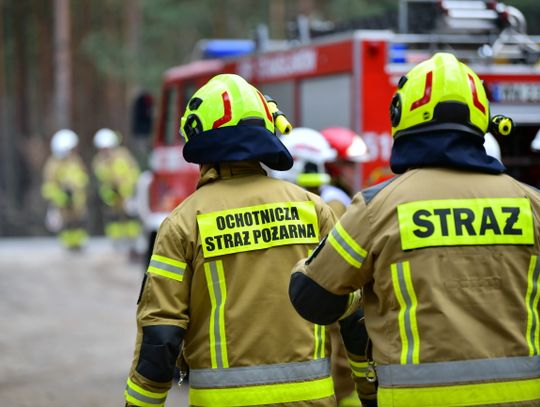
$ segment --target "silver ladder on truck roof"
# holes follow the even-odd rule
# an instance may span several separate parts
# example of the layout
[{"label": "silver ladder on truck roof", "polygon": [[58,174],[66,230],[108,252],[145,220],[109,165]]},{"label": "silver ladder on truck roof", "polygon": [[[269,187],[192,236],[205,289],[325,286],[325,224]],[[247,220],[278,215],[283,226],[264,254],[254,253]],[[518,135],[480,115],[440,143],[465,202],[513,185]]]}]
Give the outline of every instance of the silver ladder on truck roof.
[{"label": "silver ladder on truck roof", "polygon": [[[425,50],[429,52],[444,51],[452,52],[459,58],[467,62],[482,63],[491,63],[501,61],[509,63],[536,64],[540,57],[540,48],[537,41],[527,35],[527,27],[525,17],[517,8],[496,1],[468,0],[400,0],[399,27],[400,36],[395,40],[406,44],[409,49]],[[421,27],[415,26],[414,20],[422,18],[422,13],[431,13],[432,25],[429,32],[421,31]],[[421,5],[426,5],[430,7],[421,9]]]}]

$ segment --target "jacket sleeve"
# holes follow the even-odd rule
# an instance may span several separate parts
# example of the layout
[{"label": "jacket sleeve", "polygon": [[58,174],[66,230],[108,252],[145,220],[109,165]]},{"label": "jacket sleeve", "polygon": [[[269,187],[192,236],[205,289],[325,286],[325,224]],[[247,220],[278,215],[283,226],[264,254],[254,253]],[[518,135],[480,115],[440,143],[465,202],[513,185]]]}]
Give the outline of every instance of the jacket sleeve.
[{"label": "jacket sleeve", "polygon": [[325,238],[319,244],[309,258],[302,260],[293,268],[289,287],[289,295],[292,303],[299,314],[309,321],[320,324],[329,324],[351,313],[358,304],[358,297],[355,293],[367,282],[371,280],[371,274],[369,245],[370,223],[364,200],[361,194],[357,194],[348,209]]},{"label": "jacket sleeve", "polygon": [[191,269],[187,261],[186,251],[187,241],[183,239],[178,227],[168,218],[163,223],[158,233],[154,250],[149,264],[137,309],[137,335],[133,362],[130,371],[125,392],[126,404],[132,406],[164,406],[169,388],[170,389],[176,363],[185,333],[189,324],[189,311],[188,307],[190,294]]}]

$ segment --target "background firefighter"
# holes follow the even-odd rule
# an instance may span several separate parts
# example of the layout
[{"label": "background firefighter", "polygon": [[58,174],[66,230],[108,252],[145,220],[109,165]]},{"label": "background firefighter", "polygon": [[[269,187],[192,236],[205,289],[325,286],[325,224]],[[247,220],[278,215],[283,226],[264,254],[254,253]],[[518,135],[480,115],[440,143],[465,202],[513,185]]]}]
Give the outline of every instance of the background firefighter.
[{"label": "background firefighter", "polygon": [[89,181],[87,172],[82,160],[76,151],[79,139],[76,133],[68,129],[62,129],[55,133],[51,140],[51,155],[46,162],[43,171],[42,196],[48,201],[49,206],[46,218],[46,224],[49,229],[58,234],[63,245],[69,249],[80,249],[86,241],[87,233],[84,225],[87,213],[87,186]]},{"label": "background firefighter", "polygon": [[129,248],[134,249],[135,239],[141,234],[141,226],[135,214],[133,198],[137,181],[140,174],[140,169],[135,159],[126,147],[120,145],[120,137],[118,133],[108,128],[102,128],[96,132],[93,141],[97,151],[92,162],[92,166],[98,185],[98,193],[104,205],[105,233],[114,243],[119,244],[125,242]]},{"label": "background firefighter", "polygon": [[[338,216],[344,213],[346,207],[350,204],[352,195],[355,191],[359,191],[367,181],[362,181],[362,163],[369,161],[372,157],[365,141],[360,135],[348,128],[335,126],[322,129],[321,133],[332,148],[336,151],[336,155],[335,159],[326,163],[325,166],[327,171],[331,177],[331,185],[343,190],[347,196],[342,195],[337,199],[333,209],[338,211]],[[369,186],[382,181],[387,174],[383,174],[384,171],[379,170],[380,174],[369,178]],[[341,201],[342,205],[338,205],[337,201]]]}]

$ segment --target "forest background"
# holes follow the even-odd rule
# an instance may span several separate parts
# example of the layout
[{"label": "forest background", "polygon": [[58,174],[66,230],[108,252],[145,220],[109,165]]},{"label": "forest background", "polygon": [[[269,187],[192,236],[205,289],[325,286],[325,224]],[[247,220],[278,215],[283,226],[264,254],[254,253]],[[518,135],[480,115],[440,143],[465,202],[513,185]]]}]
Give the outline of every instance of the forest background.
[{"label": "forest background", "polygon": [[[260,27],[266,27],[270,39],[294,41],[298,34],[298,16],[308,16],[312,36],[318,35],[322,29],[343,31],[357,28],[398,29],[399,0],[91,0],[0,0],[0,236],[47,235],[44,225],[46,206],[40,194],[42,167],[49,153],[49,141],[56,130],[71,127],[80,137],[80,151],[87,166],[95,153],[92,143],[93,134],[100,128],[107,127],[120,131],[127,147],[142,143],[150,144],[151,131],[137,131],[133,112],[136,100],[143,95],[158,100],[162,74],[169,67],[188,62],[197,57],[196,44],[201,39],[224,38],[254,38]],[[537,0],[515,0],[505,2],[520,9],[527,18],[528,34],[540,34],[540,7]],[[90,196],[89,230],[93,235],[102,233],[97,193]],[[420,19],[409,24],[418,28],[425,22]],[[146,167],[146,156],[138,156],[142,167]]]}]

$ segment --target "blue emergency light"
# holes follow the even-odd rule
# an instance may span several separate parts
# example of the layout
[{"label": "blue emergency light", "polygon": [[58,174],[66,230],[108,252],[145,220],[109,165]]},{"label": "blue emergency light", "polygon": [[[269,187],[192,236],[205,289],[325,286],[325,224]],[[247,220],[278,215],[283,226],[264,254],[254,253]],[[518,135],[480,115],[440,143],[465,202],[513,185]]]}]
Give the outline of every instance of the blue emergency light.
[{"label": "blue emergency light", "polygon": [[215,39],[213,40],[206,40],[202,47],[202,54],[203,58],[224,58],[226,57],[243,55],[251,53],[255,51],[255,43],[253,40],[239,39]]}]

